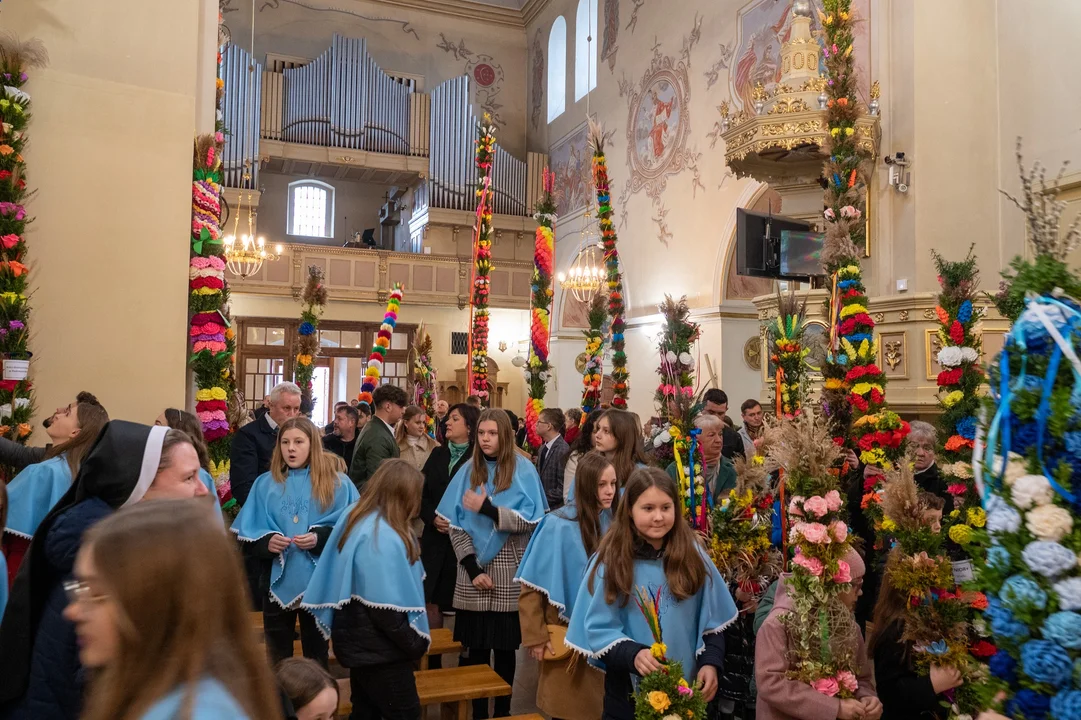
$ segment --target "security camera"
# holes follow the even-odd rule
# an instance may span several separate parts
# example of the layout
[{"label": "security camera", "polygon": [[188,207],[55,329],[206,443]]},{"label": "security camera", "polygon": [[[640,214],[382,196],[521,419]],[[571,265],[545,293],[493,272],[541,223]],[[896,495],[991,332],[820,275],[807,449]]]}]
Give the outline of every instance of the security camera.
[{"label": "security camera", "polygon": [[887,155],[883,158],[886,165],[897,165],[904,166],[908,164],[905,153],[903,152],[896,152],[893,156]]}]

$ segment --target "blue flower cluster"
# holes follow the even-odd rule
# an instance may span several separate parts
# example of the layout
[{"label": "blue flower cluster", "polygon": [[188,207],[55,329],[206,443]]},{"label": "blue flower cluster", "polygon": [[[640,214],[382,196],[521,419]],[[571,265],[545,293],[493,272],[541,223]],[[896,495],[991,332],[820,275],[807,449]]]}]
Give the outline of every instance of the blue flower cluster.
[{"label": "blue flower cluster", "polygon": [[956,425],[956,433],[961,436],[970,440],[974,440],[976,436],[977,424],[977,419],[972,416],[961,419]]},{"label": "blue flower cluster", "polygon": [[316,330],[315,326],[309,322],[304,322],[299,326],[298,333],[303,336],[307,336],[315,334]]},{"label": "blue flower cluster", "polygon": [[1081,720],[1081,691],[1075,690],[1063,690],[1051,699],[1050,708],[1052,716],[1057,720]]},{"label": "blue flower cluster", "polygon": [[1033,609],[1042,610],[1046,607],[1047,599],[1047,594],[1037,583],[1023,576],[1013,575],[1005,581],[999,595],[1005,606],[1014,611],[1021,611]]},{"label": "blue flower cluster", "polygon": [[1019,422],[1015,416],[1012,420],[1012,426],[1011,430],[1013,434],[1011,445],[1011,450],[1020,454],[1026,454],[1028,450],[1035,445],[1039,436],[1038,424],[1034,421],[1025,423]]},{"label": "blue flower cluster", "polygon": [[958,312],[957,319],[962,323],[967,323],[972,317],[972,312],[973,308],[970,300],[965,300],[960,307]]},{"label": "blue flower cluster", "polygon": [[856,280],[840,280],[838,283],[838,289],[842,290],[846,290],[857,285],[858,284]]},{"label": "blue flower cluster", "polygon": [[1043,625],[1042,633],[1044,638],[1051,640],[1066,648],[1076,650],[1081,649],[1081,615],[1075,612],[1067,611],[1060,611],[1049,616]]},{"label": "blue flower cluster", "polygon": [[1078,562],[1077,556],[1071,550],[1056,542],[1042,541],[1035,541],[1027,545],[1022,552],[1022,558],[1028,568],[1044,577],[1053,578],[1073,568]]},{"label": "blue flower cluster", "polygon": [[1040,683],[1046,683],[1058,688],[1069,683],[1072,679],[1073,663],[1068,653],[1062,647],[1055,643],[1047,640],[1030,640],[1021,647],[1021,660],[1023,672],[1031,679]]},{"label": "blue flower cluster", "polygon": [[855,346],[859,346],[857,345],[865,340],[871,343],[872,339],[872,335],[865,333],[856,333],[851,335],[847,336],[847,339]]},{"label": "blue flower cluster", "polygon": [[1064,439],[1067,452],[1071,455],[1077,456],[1081,456],[1081,431],[1073,431],[1065,433]]},{"label": "blue flower cluster", "polygon": [[1050,698],[1046,695],[1026,688],[1017,692],[1013,699],[1008,702],[1006,706],[1007,715],[1014,717],[1022,716],[1027,719],[1036,720],[1043,720],[1047,715],[1050,709]]},{"label": "blue flower cluster", "polygon": [[998,544],[994,544],[988,549],[987,558],[987,564],[994,569],[1000,572],[1008,570],[1012,562],[1011,556],[1008,550],[1004,547]]},{"label": "blue flower cluster", "polygon": [[1027,625],[1017,620],[1011,611],[1005,607],[998,597],[988,595],[988,607],[984,612],[985,618],[990,621],[992,633],[997,637],[1019,642],[1029,638],[1029,629]]},{"label": "blue flower cluster", "polygon": [[1017,663],[1007,651],[999,650],[989,659],[989,667],[990,671],[994,676],[1012,684],[1016,681],[1016,673]]}]

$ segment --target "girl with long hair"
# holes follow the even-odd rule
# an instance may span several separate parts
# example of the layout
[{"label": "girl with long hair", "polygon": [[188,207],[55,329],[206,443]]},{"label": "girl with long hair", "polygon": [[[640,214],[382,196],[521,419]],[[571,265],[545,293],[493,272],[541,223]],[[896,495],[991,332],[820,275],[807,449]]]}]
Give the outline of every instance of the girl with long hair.
[{"label": "girl with long hair", "polygon": [[[487,409],[480,414],[473,456],[455,475],[437,508],[437,514],[449,523],[450,538],[459,564],[453,600],[456,612],[455,637],[465,648],[462,664],[474,665],[487,664],[494,653],[494,669],[508,684],[513,684],[515,668],[515,651],[521,643],[521,631],[518,619],[518,587],[514,579],[530,535],[548,509],[539,476],[531,461],[517,453],[510,419],[502,409]],[[510,696],[495,699],[495,717],[509,716]],[[473,718],[489,718],[487,699],[473,702]]]},{"label": "girl with long hair", "polygon": [[399,450],[399,457],[407,460],[418,470],[422,470],[429,456],[439,444],[427,432],[427,415],[423,408],[415,405],[409,405],[405,410],[395,433],[395,437]]},{"label": "girl with long hair", "polygon": [[[425,573],[424,586],[430,627],[443,628],[443,614],[453,612],[453,599],[457,570],[457,560],[449,538],[449,525],[447,520],[436,515],[436,509],[452,478],[472,456],[476,435],[476,427],[480,412],[473,406],[461,402],[450,408],[444,417],[444,434],[445,444],[433,450],[422,470],[425,480],[420,515],[424,525],[421,537],[421,552]],[[431,669],[441,668],[441,657],[433,656],[428,662]]]},{"label": "girl with long hair", "polygon": [[[573,614],[575,600],[590,557],[597,549],[601,539],[611,523],[611,509],[616,497],[616,475],[613,465],[599,453],[591,452],[584,456],[578,466],[575,487],[575,502],[546,515],[538,525],[523,556],[516,581],[520,583],[519,614],[523,643],[533,657],[541,663],[537,694],[537,707],[549,716],[570,720],[594,720],[602,714],[603,675],[572,655],[562,640],[566,626]],[[563,631],[551,632],[552,627]]]},{"label": "girl with long hair", "polygon": [[[948,717],[948,707],[943,704],[946,699],[942,694],[961,685],[964,681],[961,672],[953,667],[932,665],[928,674],[918,673],[915,668],[912,643],[904,640],[904,636],[908,598],[895,587],[892,581],[892,570],[901,560],[900,550],[895,550],[887,560],[873,614],[873,630],[866,647],[873,660],[876,689],[883,708],[882,720],[900,720],[904,718],[923,720],[938,720]],[[937,534],[941,529],[941,519],[945,503],[939,495],[929,491],[919,491],[917,498],[923,510],[923,524]]]},{"label": "girl with long hair", "polygon": [[[0,553],[0,618],[2,618],[7,603],[9,587],[7,579],[7,566],[5,554]],[[0,533],[6,526],[8,503],[7,484],[0,482]]]},{"label": "girl with long hair", "polygon": [[211,472],[209,453],[202,429],[202,424],[197,416],[189,412],[174,408],[166,408],[155,421],[155,426],[164,426],[179,430],[189,435],[199,457],[200,468],[199,479],[206,486],[210,495],[216,499],[218,498],[217,490]]},{"label": "girl with long hair", "polygon": [[289,702],[290,707],[286,708],[286,717],[295,720],[333,720],[336,716],[340,701],[338,686],[336,682],[326,669],[310,659],[293,657],[283,660],[275,670],[275,677],[282,692]]},{"label": "girl with long hair", "polygon": [[[593,435],[593,449],[602,454],[610,461],[616,470],[617,488],[624,488],[630,476],[635,470],[646,466],[646,458],[643,451],[643,441],[637,416],[625,410],[607,409],[598,417]],[[568,495],[574,497],[573,480]]]},{"label": "girl with long hair", "polygon": [[110,516],[88,531],[75,559],[73,578],[63,584],[69,602],[63,614],[75,627],[82,664],[95,671],[82,720],[192,720],[205,718],[258,719],[280,717],[269,671],[250,629],[247,613],[248,603],[239,554],[200,500],[169,500],[141,503]]},{"label": "girl with long hair", "polygon": [[601,409],[596,409],[585,415],[584,419],[580,418],[581,425],[573,441],[568,440],[571,446],[571,450],[564,472],[564,503],[572,503],[575,477],[578,461],[595,448],[593,444],[597,420],[605,411]]},{"label": "girl with long hair", "polygon": [[8,525],[3,526],[5,552],[8,558],[8,570],[12,583],[30,542],[42,520],[70,488],[84,459],[91,449],[108,420],[108,414],[100,404],[77,402],[56,410],[45,430],[53,444],[46,452],[44,461],[27,466],[8,483],[9,509]]},{"label": "girl with long hair", "polygon": [[[266,592],[262,599],[267,650],[273,664],[293,655],[294,637],[300,601],[334,525],[347,507],[357,500],[358,494],[350,479],[338,471],[330,455],[322,448],[320,430],[305,416],[297,416],[280,424],[269,471],[257,478],[246,501],[231,528],[241,541],[252,543],[253,554],[264,562],[259,589]],[[299,613],[303,654],[327,666],[328,647],[309,614]]]},{"label": "girl with long hair", "polygon": [[644,676],[662,667],[649,651],[654,640],[644,617],[631,598],[639,587],[651,597],[660,596],[659,617],[668,659],[681,661],[686,681],[699,684],[708,702],[716,692],[724,654],[722,630],[736,619],[738,613],[723,579],[703,550],[694,531],[682,520],[677,486],[666,473],[656,468],[639,468],[631,474],[609,530],[604,538],[579,590],[565,643],[588,658],[601,661],[606,666],[603,720],[633,720],[634,713],[632,676]]},{"label": "girl with long hair", "polygon": [[431,638],[425,610],[420,549],[411,525],[420,512],[424,476],[401,458],[384,461],[368,482],[361,498],[337,523],[329,539],[329,546],[315,571],[305,593],[303,607],[311,613],[324,636],[332,639],[337,661],[349,669],[353,718],[374,717],[384,720],[420,720],[421,708],[413,673],[416,662],[427,652]]}]

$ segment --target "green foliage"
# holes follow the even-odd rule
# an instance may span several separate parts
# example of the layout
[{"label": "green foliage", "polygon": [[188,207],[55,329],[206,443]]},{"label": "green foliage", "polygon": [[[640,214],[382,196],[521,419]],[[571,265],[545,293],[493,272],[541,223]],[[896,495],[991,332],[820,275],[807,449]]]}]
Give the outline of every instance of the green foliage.
[{"label": "green foliage", "polygon": [[1031,292],[1039,295],[1050,294],[1058,287],[1069,297],[1081,299],[1081,280],[1069,267],[1064,260],[1048,255],[1037,255],[1033,260],[1026,260],[1020,256],[1015,257],[1010,263],[1009,269],[1002,272],[1003,279],[998,293],[991,298],[1001,315],[1015,322],[1024,308],[1025,295]]},{"label": "green foliage", "polygon": [[640,680],[635,697],[635,720],[659,720],[672,715],[689,720],[704,720],[706,716],[706,702],[698,687],[691,688],[683,678],[682,664],[677,661],[666,663],[661,670],[651,673]]}]

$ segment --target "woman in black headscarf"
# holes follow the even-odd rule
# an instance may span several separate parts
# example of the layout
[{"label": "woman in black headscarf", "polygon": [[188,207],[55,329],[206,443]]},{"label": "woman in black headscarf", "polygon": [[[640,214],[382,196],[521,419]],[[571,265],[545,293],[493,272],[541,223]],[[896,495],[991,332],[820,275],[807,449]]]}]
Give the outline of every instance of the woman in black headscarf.
[{"label": "woman in black headscarf", "polygon": [[81,466],[72,486],[41,523],[17,576],[0,628],[0,716],[8,720],[68,720],[80,716],[84,679],[73,627],[62,615],[66,603],[63,582],[68,579],[85,531],[98,521],[121,508],[146,499],[181,499],[206,496],[207,491],[199,479],[199,458],[189,436],[177,430],[114,420],[107,424]]}]

